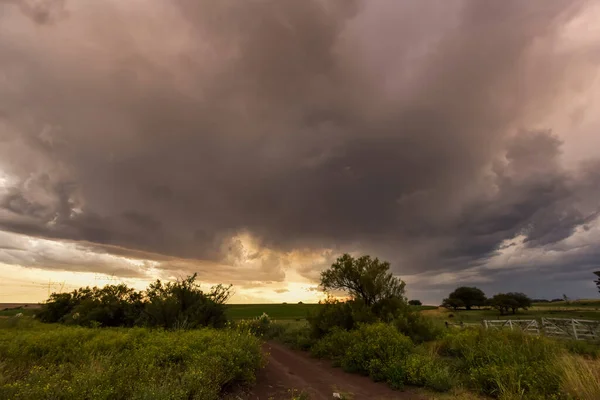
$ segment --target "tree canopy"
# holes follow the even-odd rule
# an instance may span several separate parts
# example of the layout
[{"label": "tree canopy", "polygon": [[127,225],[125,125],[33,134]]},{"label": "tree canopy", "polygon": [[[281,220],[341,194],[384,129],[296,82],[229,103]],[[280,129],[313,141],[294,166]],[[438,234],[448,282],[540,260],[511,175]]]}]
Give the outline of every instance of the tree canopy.
[{"label": "tree canopy", "polygon": [[123,284],[106,286],[101,288],[81,288],[69,293],[53,293],[37,313],[38,318],[43,322],[58,322],[88,326],[112,327],[117,326],[144,326],[161,327],[169,329],[190,328],[205,326],[220,327],[225,325],[226,321],[224,304],[232,294],[231,286],[216,285],[207,292],[202,291],[195,274],[185,279],[166,283],[159,280],[149,285],[146,291],[139,292]]},{"label": "tree canopy", "polygon": [[396,277],[389,271],[390,267],[389,262],[381,261],[377,258],[373,259],[367,255],[355,258],[348,254],[344,254],[333,263],[330,268],[321,273],[321,285],[325,291],[340,290],[346,292],[354,299],[359,299],[363,301],[366,306],[372,306],[384,300],[395,299],[400,299],[404,300],[405,284],[400,278]]},{"label": "tree canopy", "polygon": [[456,309],[459,308],[464,307],[468,310],[472,309],[472,307],[480,307],[485,305],[486,297],[483,291],[480,288],[463,286],[456,289],[451,293],[450,293],[448,298],[444,299],[442,304],[444,307]]},{"label": "tree canopy", "polygon": [[597,287],[600,293],[600,271],[595,271],[594,274],[599,278],[593,282],[595,282]]},{"label": "tree canopy", "polygon": [[490,306],[496,309],[503,315],[508,313],[510,309],[514,315],[518,309],[523,309],[525,310],[532,306],[532,300],[527,296],[523,293],[515,292],[510,292],[508,293],[501,293],[497,294],[491,298],[488,302]]}]

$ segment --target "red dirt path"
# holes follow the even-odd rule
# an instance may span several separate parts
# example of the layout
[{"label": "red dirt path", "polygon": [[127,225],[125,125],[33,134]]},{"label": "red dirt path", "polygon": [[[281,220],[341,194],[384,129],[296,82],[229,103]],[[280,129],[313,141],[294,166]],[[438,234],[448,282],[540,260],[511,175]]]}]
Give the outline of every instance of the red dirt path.
[{"label": "red dirt path", "polygon": [[423,400],[423,397],[410,391],[395,391],[384,384],[373,382],[367,377],[346,373],[340,369],[332,367],[329,362],[312,358],[305,352],[291,350],[279,344],[270,342],[264,345],[263,349],[268,356],[268,365],[258,374],[256,386],[247,394],[236,396],[237,398],[247,400],[290,400],[292,396],[291,391],[295,390],[298,395],[301,391],[307,394],[310,400],[332,400],[334,392],[344,393],[354,400],[389,400],[393,399],[406,400]]}]

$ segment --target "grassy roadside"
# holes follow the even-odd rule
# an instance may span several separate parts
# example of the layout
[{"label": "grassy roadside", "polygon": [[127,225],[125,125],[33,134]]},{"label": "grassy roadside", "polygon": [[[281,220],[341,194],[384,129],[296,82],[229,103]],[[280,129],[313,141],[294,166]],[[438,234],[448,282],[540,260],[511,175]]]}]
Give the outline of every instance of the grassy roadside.
[{"label": "grassy roadside", "polygon": [[423,393],[431,399],[452,400],[487,398],[533,400],[552,399],[600,400],[600,346],[583,342],[561,341],[506,331],[488,331],[476,328],[469,328],[462,330],[446,330],[435,340],[417,345],[389,324],[381,323],[363,325],[353,331],[335,330],[320,339],[311,338],[309,325],[305,322],[290,321],[272,324],[266,336],[294,348],[309,351],[315,357],[328,359],[346,371],[370,376],[373,380],[386,382],[392,387],[400,389],[405,385],[422,387]]},{"label": "grassy roadside", "polygon": [[79,327],[42,324],[30,319],[12,318],[0,322],[0,399],[188,399],[209,400],[218,399],[223,391],[235,385],[251,385],[255,378],[255,372],[263,363],[259,339],[249,334],[233,330],[202,329],[186,331],[175,331],[151,330],[143,328],[107,328],[95,329]]}]

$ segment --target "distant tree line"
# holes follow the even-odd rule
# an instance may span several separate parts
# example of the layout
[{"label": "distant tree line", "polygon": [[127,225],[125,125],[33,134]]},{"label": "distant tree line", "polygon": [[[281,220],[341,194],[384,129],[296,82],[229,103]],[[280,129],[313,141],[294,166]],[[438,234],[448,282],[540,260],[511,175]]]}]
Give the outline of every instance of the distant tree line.
[{"label": "distant tree line", "polygon": [[225,304],[232,294],[231,286],[216,285],[207,292],[202,291],[195,274],[185,279],[166,283],[157,280],[144,291],[137,291],[124,284],[110,285],[100,288],[81,288],[68,293],[53,293],[36,315],[42,322],[74,324],[86,326],[120,327],[144,326],[171,329],[185,329],[209,326],[220,327],[226,325]]},{"label": "distant tree line", "polygon": [[514,314],[520,309],[526,310],[531,306],[533,302],[528,296],[523,293],[517,292],[501,293],[497,294],[490,298],[487,298],[484,292],[480,288],[463,286],[456,289],[446,298],[442,301],[442,306],[454,310],[463,309],[470,310],[474,307],[480,308],[485,306],[493,308],[499,311],[503,315],[511,312]]}]

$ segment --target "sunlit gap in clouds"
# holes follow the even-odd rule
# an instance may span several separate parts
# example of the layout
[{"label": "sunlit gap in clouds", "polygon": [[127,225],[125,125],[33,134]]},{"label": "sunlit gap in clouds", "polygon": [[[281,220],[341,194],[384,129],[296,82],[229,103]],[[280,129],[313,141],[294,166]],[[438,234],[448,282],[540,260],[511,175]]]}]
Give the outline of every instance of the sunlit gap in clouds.
[{"label": "sunlit gap in clouds", "polygon": [[[294,270],[304,262],[319,262],[318,256],[312,257],[306,254],[274,254],[274,252],[261,249],[247,233],[232,237],[230,242],[234,245],[224,262],[230,262],[219,267],[213,267],[207,272],[201,263],[187,260],[156,261],[154,260],[125,257],[100,251],[100,249],[76,242],[59,242],[0,231],[0,302],[43,302],[50,292],[63,292],[86,286],[102,286],[123,283],[140,290],[158,278],[165,281],[184,278],[188,275],[199,272],[198,280],[203,289],[208,290],[213,285],[233,282],[235,292],[231,303],[316,302],[324,297],[317,289],[316,283],[302,276]],[[253,281],[251,275],[260,278],[260,274],[253,274],[254,269],[271,268],[269,263],[285,263],[285,278],[279,281]],[[229,276],[220,275],[212,268],[228,269]],[[236,277],[236,269],[240,275]]]}]

